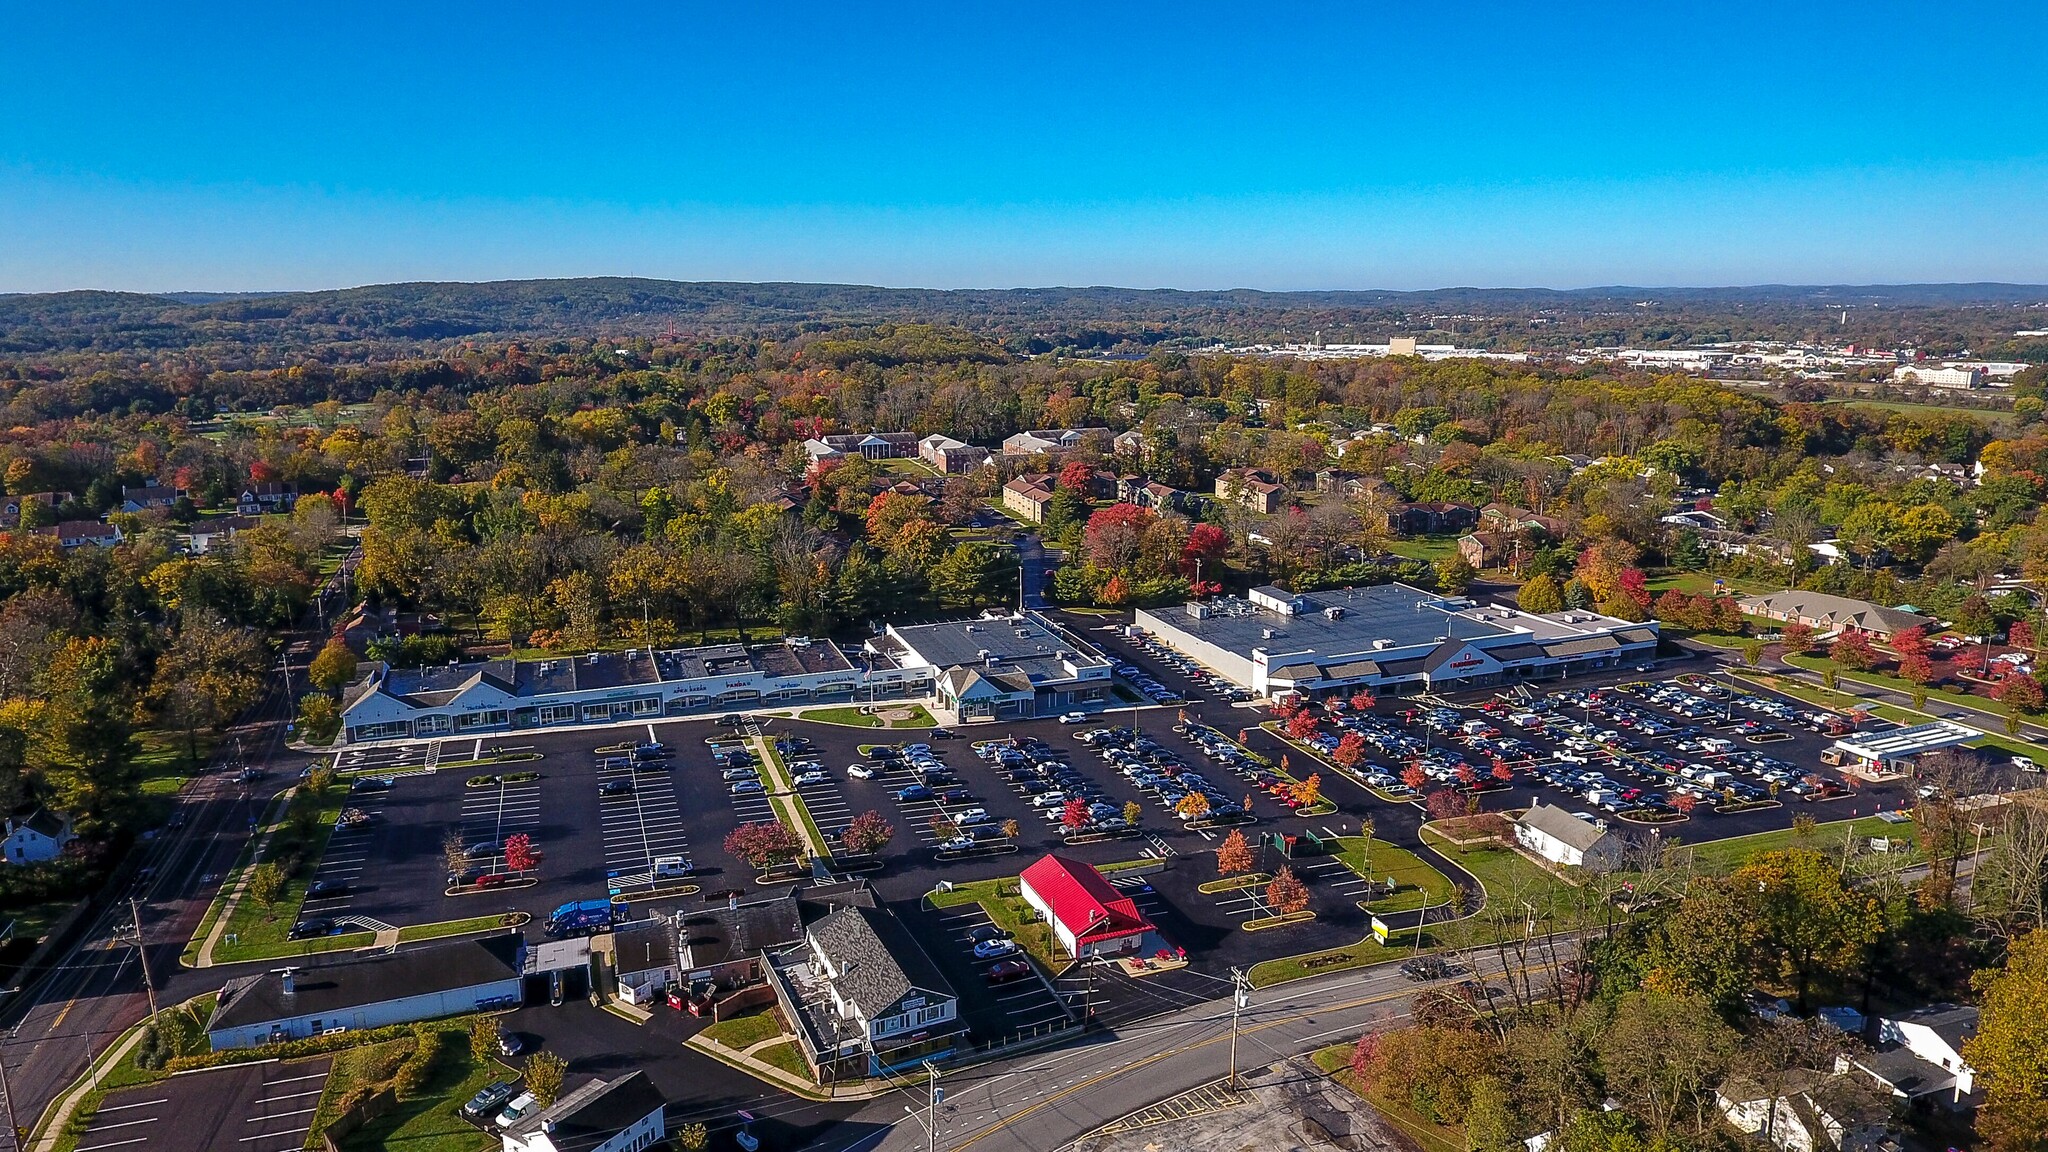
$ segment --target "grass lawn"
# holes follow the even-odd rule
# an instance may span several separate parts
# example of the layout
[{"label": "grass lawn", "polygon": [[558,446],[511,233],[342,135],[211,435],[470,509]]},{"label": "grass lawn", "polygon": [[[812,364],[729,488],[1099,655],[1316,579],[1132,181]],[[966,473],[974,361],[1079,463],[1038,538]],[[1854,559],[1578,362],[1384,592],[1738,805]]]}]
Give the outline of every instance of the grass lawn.
[{"label": "grass lawn", "polygon": [[473,933],[485,932],[524,923],[526,918],[518,914],[493,914],[420,925],[405,926],[399,930],[400,943],[429,940]]},{"label": "grass lawn", "polygon": [[887,721],[856,706],[847,706],[811,709],[798,713],[798,718],[807,721],[863,728],[927,728],[936,726],[936,721],[923,706],[914,704],[903,708],[887,707],[888,711],[904,710],[913,713],[908,719]]},{"label": "grass lawn", "polygon": [[715,1023],[702,1030],[703,1036],[735,1051],[742,1051],[753,1044],[770,1039],[783,1033],[779,1019],[772,1010],[762,1010]]},{"label": "grass lawn", "polygon": [[[1647,590],[1656,595],[1668,590],[1676,590],[1688,595],[1709,595],[1715,591],[1715,577],[1713,573],[1694,571],[1673,571],[1646,580]],[[1733,577],[1721,577],[1724,587],[1735,592],[1761,594],[1782,589],[1766,582]]]},{"label": "grass lawn", "polygon": [[[230,916],[221,941],[214,951],[214,961],[225,963],[309,954],[372,945],[374,933],[360,932],[296,941],[286,938],[298,914],[345,800],[345,791],[337,788],[315,807],[312,833],[299,850],[300,865],[288,880],[281,898],[273,905],[261,905],[245,892]],[[282,863],[287,850],[281,833],[273,837],[264,854],[264,861]]]},{"label": "grass lawn", "polygon": [[810,1070],[794,1040],[768,1047],[754,1054],[754,1057],[801,1080],[808,1081],[813,1080]]},{"label": "grass lawn", "polygon": [[339,1116],[341,1099],[353,1085],[360,1083],[374,1084],[388,1080],[398,1064],[414,1045],[410,1038],[397,1038],[379,1043],[363,1045],[336,1053],[309,1134],[309,1139],[317,1139],[317,1134]]},{"label": "grass lawn", "polygon": [[[1251,968],[1248,975],[1253,987],[1260,988],[1310,976],[1374,965],[1405,958],[1413,953],[1413,936],[1403,935],[1391,937],[1394,947],[1381,946],[1369,935],[1351,945],[1295,956],[1262,961]],[[1425,939],[1426,946],[1433,941]]]},{"label": "grass lawn", "polygon": [[1914,831],[1913,823],[1892,824],[1873,816],[1819,824],[1810,837],[1800,838],[1793,829],[1783,829],[1689,846],[1698,867],[1703,871],[1722,873],[1731,872],[1756,853],[1794,847],[1810,847],[1823,851],[1839,850],[1845,835],[1851,832],[1860,840],[1870,837],[1912,838]]},{"label": "grass lawn", "polygon": [[1425,827],[1424,835],[1436,849],[1478,879],[1490,899],[1510,902],[1513,906],[1532,905],[1537,919],[1553,918],[1558,928],[1568,928],[1580,922],[1595,922],[1590,910],[1595,901],[1592,894],[1568,884],[1511,849],[1494,842],[1460,847]]},{"label": "grass lawn", "polygon": [[1371,911],[1378,913],[1403,912],[1421,908],[1425,894],[1430,905],[1441,906],[1449,903],[1454,885],[1452,881],[1413,853],[1385,842],[1355,836],[1339,838],[1340,858],[1354,873],[1370,879],[1383,880],[1391,877],[1396,885],[1395,894],[1370,904]]},{"label": "grass lawn", "polygon": [[184,734],[148,728],[138,734],[140,750],[135,763],[142,776],[140,791],[146,803],[145,821],[148,827],[158,825],[168,816],[176,796],[187,781],[195,763],[203,766],[211,756],[218,739],[206,732],[196,733],[196,743],[189,746]]},{"label": "grass lawn", "polygon": [[500,1141],[479,1131],[460,1117],[460,1106],[488,1083],[505,1075],[505,1070],[494,1061],[478,1062],[470,1052],[466,1029],[454,1029],[419,1096],[403,1099],[395,1110],[364,1125],[341,1144],[346,1150],[389,1150],[395,1152],[486,1152],[499,1146]]},{"label": "grass lawn", "polygon": [[1413,1140],[1423,1152],[1466,1152],[1466,1140],[1462,1129],[1438,1124],[1420,1115],[1405,1103],[1366,1090],[1358,1083],[1350,1068],[1353,1045],[1340,1044],[1320,1049],[1310,1056],[1317,1068],[1371,1104],[1390,1122]]},{"label": "grass lawn", "polygon": [[1446,534],[1392,539],[1385,544],[1385,551],[1389,554],[1408,559],[1434,563],[1457,553],[1458,534]]}]

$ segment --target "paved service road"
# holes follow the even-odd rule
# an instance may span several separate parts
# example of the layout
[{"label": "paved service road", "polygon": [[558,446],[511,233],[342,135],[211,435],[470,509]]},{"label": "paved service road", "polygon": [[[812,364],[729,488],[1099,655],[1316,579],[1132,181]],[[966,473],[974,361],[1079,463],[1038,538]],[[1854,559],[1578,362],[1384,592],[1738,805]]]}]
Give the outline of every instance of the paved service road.
[{"label": "paved service road", "polygon": [[[1226,1077],[1230,1066],[1231,1002],[1224,997],[1063,1048],[1024,1055],[941,1077],[947,1095],[939,1110],[937,1147],[992,1152],[1031,1152],[1062,1147],[1089,1131],[1151,1103]],[[1423,987],[1402,977],[1394,964],[1303,980],[1255,994],[1239,1020],[1238,1068],[1258,1068],[1332,1044],[1349,1042],[1367,1028],[1406,1016],[1411,995]],[[881,1152],[914,1152],[927,1146],[923,1092],[920,1086],[877,1100],[812,1146],[820,1152],[852,1152],[856,1147]],[[1479,974],[1496,971],[1487,958],[1474,957]],[[877,1126],[895,1124],[878,1139]],[[904,1114],[906,1104],[916,1107],[915,1117]]]}]

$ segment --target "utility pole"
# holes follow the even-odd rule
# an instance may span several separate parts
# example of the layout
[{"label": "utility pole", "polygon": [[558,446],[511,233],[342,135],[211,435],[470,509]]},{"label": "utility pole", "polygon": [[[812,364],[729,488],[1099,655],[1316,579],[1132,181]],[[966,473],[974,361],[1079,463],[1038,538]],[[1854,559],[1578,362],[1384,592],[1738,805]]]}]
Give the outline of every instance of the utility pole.
[{"label": "utility pole", "polygon": [[923,1063],[929,1075],[928,1147],[931,1152],[936,1152],[936,1107],[943,1098],[943,1090],[938,1085],[938,1067],[932,1062],[926,1059]]},{"label": "utility pole", "polygon": [[[22,1152],[23,1142],[23,1133],[17,1121],[15,1104],[7,1077],[4,1043],[12,1039],[18,1027],[0,1034],[0,1100],[4,1100],[5,1112],[8,1129],[10,1152]],[[22,989],[18,987],[1,990],[9,994],[17,993]]]},{"label": "utility pole", "polygon": [[1231,979],[1233,987],[1233,1004],[1231,1018],[1231,1041],[1230,1045],[1228,1089],[1234,1092],[1239,1088],[1236,1055],[1240,1013],[1248,1004],[1251,987],[1245,973],[1234,965],[1231,969]]},{"label": "utility pole", "polygon": [[145,948],[139,912],[139,903],[137,897],[131,895],[129,899],[138,961],[140,965],[147,994],[150,1011],[150,1018],[153,1022],[158,1014],[158,1006],[148,957]]}]

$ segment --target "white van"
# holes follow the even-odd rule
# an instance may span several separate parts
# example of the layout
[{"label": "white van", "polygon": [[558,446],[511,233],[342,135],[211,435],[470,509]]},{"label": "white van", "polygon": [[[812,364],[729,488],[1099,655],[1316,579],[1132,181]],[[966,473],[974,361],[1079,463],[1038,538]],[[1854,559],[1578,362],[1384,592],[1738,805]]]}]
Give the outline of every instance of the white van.
[{"label": "white van", "polygon": [[677,855],[655,857],[652,864],[652,877],[657,880],[682,878],[690,875],[693,869],[687,858]]}]

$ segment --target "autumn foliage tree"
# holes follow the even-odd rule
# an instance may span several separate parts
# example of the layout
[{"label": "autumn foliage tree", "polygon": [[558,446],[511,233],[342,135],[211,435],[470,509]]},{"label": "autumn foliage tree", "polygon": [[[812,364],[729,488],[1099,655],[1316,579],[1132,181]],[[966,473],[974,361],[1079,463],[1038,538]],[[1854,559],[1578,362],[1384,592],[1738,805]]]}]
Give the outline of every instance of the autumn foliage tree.
[{"label": "autumn foliage tree", "polygon": [[1934,666],[1931,660],[1923,651],[1919,653],[1902,654],[1898,662],[1898,672],[1902,678],[1915,685],[1925,686],[1933,683],[1937,678]]},{"label": "autumn foliage tree", "polygon": [[723,845],[728,853],[756,868],[764,868],[794,860],[800,852],[800,845],[793,833],[779,821],[770,820],[739,825],[724,838]]},{"label": "autumn foliage tree", "polygon": [[1086,801],[1078,796],[1068,800],[1062,808],[1061,825],[1072,832],[1078,830],[1090,824],[1090,815]]},{"label": "autumn foliage tree", "polygon": [[1962,1054],[1979,1075],[1985,1094],[1978,1118],[1978,1130],[1995,1152],[2031,1152],[2048,1146],[2048,1064],[2040,1055],[2048,1049],[2048,929],[2037,929],[2013,943],[2003,969],[1987,971],[1978,980],[1983,997],[1982,1014],[1975,1035],[1965,1041]]},{"label": "autumn foliage tree", "polygon": [[538,867],[539,857],[533,846],[530,836],[524,833],[517,833],[506,838],[503,848],[507,869],[519,872],[526,872]]},{"label": "autumn foliage tree", "polygon": [[1349,702],[1352,709],[1357,712],[1365,712],[1371,710],[1377,704],[1377,696],[1369,689],[1361,689],[1352,695]]},{"label": "autumn foliage tree", "polygon": [[1222,528],[1212,524],[1203,523],[1192,526],[1182,547],[1179,560],[1182,575],[1192,579],[1199,576],[1212,579],[1220,573],[1222,564],[1228,553],[1229,540]]},{"label": "autumn foliage tree", "polygon": [[1364,759],[1367,745],[1364,739],[1358,733],[1346,733],[1330,756],[1339,767],[1350,769],[1354,768]]},{"label": "autumn foliage tree", "polygon": [[1315,716],[1304,709],[1295,713],[1285,721],[1285,731],[1291,737],[1298,740],[1305,740],[1314,736],[1318,732],[1319,724]]},{"label": "autumn foliage tree", "polygon": [[848,851],[857,855],[872,855],[878,853],[893,839],[895,829],[878,810],[868,810],[853,817],[842,834],[841,840]]},{"label": "autumn foliage tree", "polygon": [[1781,636],[1784,648],[1788,654],[1801,655],[1810,652],[1814,641],[1814,629],[1809,625],[1795,621],[1785,623],[1781,630]]},{"label": "autumn foliage tree", "polygon": [[1425,797],[1425,809],[1432,820],[1454,819],[1471,813],[1473,803],[1453,789],[1442,788],[1431,792]]},{"label": "autumn foliage tree", "polygon": [[1249,845],[1241,830],[1233,829],[1218,846],[1216,853],[1219,874],[1227,876],[1251,871],[1254,861]]},{"label": "autumn foliage tree", "polygon": [[1840,634],[1830,646],[1829,657],[1834,664],[1845,670],[1858,671],[1868,670],[1876,664],[1877,656],[1867,634],[1859,630],[1849,629]]},{"label": "autumn foliage tree", "polygon": [[1428,781],[1428,776],[1424,769],[1417,765],[1410,765],[1401,772],[1401,780],[1409,789],[1420,790]]},{"label": "autumn foliage tree", "polygon": [[1115,503],[1100,509],[1090,515],[1083,532],[1083,551],[1089,563],[1112,573],[1127,573],[1135,570],[1142,554],[1145,535],[1158,516],[1153,511],[1126,503]]},{"label": "autumn foliage tree", "polygon": [[2047,701],[2041,684],[2035,677],[2026,673],[2014,673],[2001,680],[1993,690],[1994,699],[2010,709],[2029,714],[2040,712]]},{"label": "autumn foliage tree", "polygon": [[1306,887],[1290,867],[1283,864],[1275,873],[1266,890],[1266,898],[1269,908],[1277,914],[1290,915],[1305,910],[1309,902],[1309,894]]},{"label": "autumn foliage tree", "polygon": [[1322,800],[1322,778],[1320,773],[1312,773],[1308,778],[1295,784],[1291,791],[1293,797],[1301,807],[1311,807]]},{"label": "autumn foliage tree", "polygon": [[1175,813],[1183,819],[1191,821],[1200,819],[1207,815],[1210,810],[1210,804],[1206,795],[1200,792],[1190,792],[1175,805]]}]

